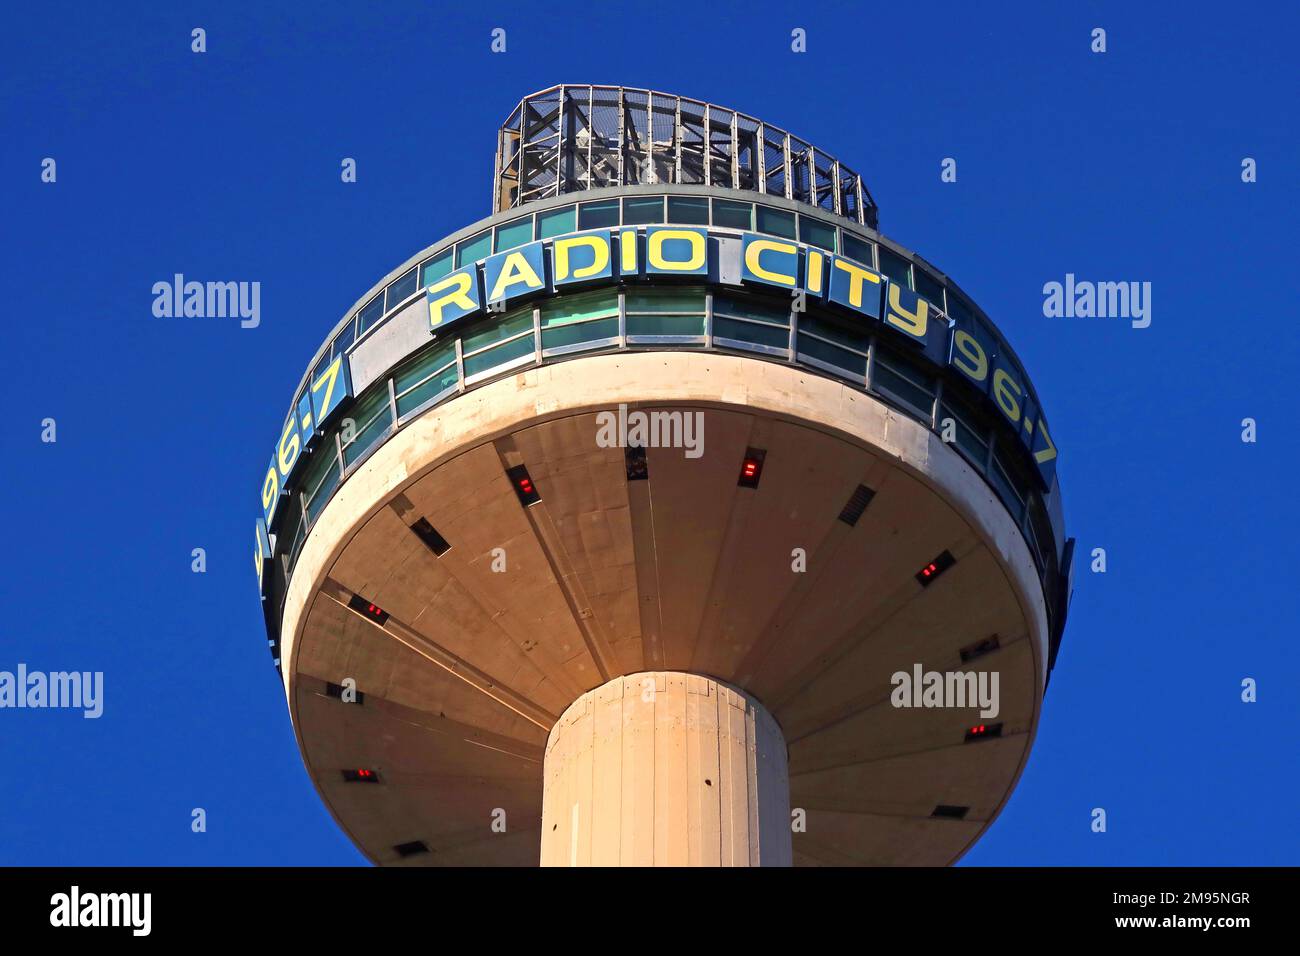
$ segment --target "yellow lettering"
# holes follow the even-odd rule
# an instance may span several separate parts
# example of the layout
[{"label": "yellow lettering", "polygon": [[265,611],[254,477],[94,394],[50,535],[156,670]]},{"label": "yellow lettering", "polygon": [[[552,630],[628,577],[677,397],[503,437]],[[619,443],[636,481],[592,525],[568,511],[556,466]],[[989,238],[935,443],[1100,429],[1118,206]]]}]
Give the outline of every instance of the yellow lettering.
[{"label": "yellow lettering", "polygon": [[[430,316],[430,324],[435,327],[443,323],[442,311],[447,304],[452,303],[464,310],[473,311],[477,306],[468,294],[473,285],[475,278],[473,269],[452,274],[428,288]],[[437,295],[444,290],[449,290],[444,295]]]},{"label": "yellow lettering", "polygon": [[[556,281],[563,281],[571,278],[575,280],[597,275],[608,267],[610,258],[609,242],[605,236],[589,235],[582,235],[556,240],[553,244],[554,264]],[[593,252],[593,264],[570,271],[570,250],[588,246]]]},{"label": "yellow lettering", "polygon": [[1046,443],[1046,447],[1035,453],[1035,461],[1039,464],[1044,464],[1057,456],[1057,450],[1049,435],[1045,422],[1039,417],[1038,424],[1038,430],[1043,439]]},{"label": "yellow lettering", "polygon": [[780,285],[795,287],[796,276],[771,271],[762,266],[762,254],[769,251],[787,254],[797,254],[797,248],[794,244],[770,239],[759,239],[747,243],[744,251],[745,267],[752,274],[760,279]]},{"label": "yellow lettering", "polygon": [[264,483],[262,491],[262,502],[264,511],[269,509],[272,503],[279,493],[279,478],[275,467],[271,466],[264,479]]},{"label": "yellow lettering", "polygon": [[968,367],[955,356],[953,362],[956,368],[976,382],[984,382],[988,372],[988,358],[985,351],[977,340],[967,332],[959,329],[954,336],[954,348],[957,353],[971,363]]},{"label": "yellow lettering", "polygon": [[1013,423],[1019,420],[1020,414],[1020,405],[1016,399],[1022,394],[1022,388],[1002,367],[994,370],[993,381],[993,387],[995,398],[1001,410]]},{"label": "yellow lettering", "polygon": [[872,272],[843,259],[835,258],[833,266],[846,272],[852,277],[849,289],[849,304],[855,308],[860,308],[863,303],[863,282],[868,281],[879,284],[881,278]]},{"label": "yellow lettering", "polygon": [[807,286],[809,291],[816,293],[821,293],[822,289],[823,264],[824,260],[823,254],[810,249],[807,254]]},{"label": "yellow lettering", "polygon": [[915,337],[921,338],[925,337],[928,324],[928,304],[925,299],[919,298],[915,313],[909,312],[900,305],[900,287],[891,282],[889,286],[889,309],[887,315],[887,322]]},{"label": "yellow lettering", "polygon": [[[704,266],[706,255],[706,246],[705,237],[699,233],[686,230],[661,229],[649,233],[647,247],[647,261],[651,267],[664,270],[693,272]],[[675,239],[690,242],[691,252],[690,258],[684,261],[670,261],[665,257],[663,249],[666,242]]]},{"label": "yellow lettering", "polygon": [[489,298],[489,302],[502,299],[511,286],[522,283],[528,289],[541,289],[544,283],[536,274],[526,257],[520,252],[511,252],[507,256]]},{"label": "yellow lettering", "polygon": [[638,270],[637,241],[637,234],[635,230],[628,230],[620,233],[620,244],[621,256],[620,271],[625,274],[635,274]]}]

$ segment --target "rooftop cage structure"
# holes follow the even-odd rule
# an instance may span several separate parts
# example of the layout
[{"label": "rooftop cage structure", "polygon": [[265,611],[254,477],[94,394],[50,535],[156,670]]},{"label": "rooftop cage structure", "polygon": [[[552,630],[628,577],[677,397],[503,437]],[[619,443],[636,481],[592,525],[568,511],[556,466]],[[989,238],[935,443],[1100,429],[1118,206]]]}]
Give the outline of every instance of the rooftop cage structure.
[{"label": "rooftop cage structure", "polygon": [[614,86],[558,85],[524,97],[499,130],[492,211],[499,213],[534,201],[580,191],[618,186],[662,184],[716,186],[777,196],[813,206],[874,229],[878,222],[878,209],[860,175],[829,154],[791,134],[751,116],[717,105],[650,90]]}]

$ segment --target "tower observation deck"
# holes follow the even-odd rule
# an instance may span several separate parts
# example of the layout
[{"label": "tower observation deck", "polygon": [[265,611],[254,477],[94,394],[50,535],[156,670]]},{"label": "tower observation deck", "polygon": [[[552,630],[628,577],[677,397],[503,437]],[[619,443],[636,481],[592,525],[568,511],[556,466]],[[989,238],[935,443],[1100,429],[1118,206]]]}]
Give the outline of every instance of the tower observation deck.
[{"label": "tower observation deck", "polygon": [[647,90],[561,85],[523,98],[499,131],[491,214],[412,255],[357,300],[320,346],[294,392],[261,482],[255,561],[268,638],[305,766],[331,814],[370,861],[386,865],[794,865],[947,864],[961,857],[1004,807],[1028,759],[1069,606],[1073,541],[1066,536],[1054,439],[1038,392],[1002,332],[947,274],[877,231],[877,207],[858,173],[792,134],[730,109]]}]

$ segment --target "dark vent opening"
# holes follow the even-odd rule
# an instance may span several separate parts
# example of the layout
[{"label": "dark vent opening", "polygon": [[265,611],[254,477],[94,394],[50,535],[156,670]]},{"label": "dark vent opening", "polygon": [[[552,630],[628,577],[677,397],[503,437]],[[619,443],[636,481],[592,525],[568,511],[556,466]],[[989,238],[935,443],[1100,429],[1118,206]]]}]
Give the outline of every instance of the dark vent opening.
[{"label": "dark vent opening", "polygon": [[[338,699],[342,701],[345,688],[341,684],[327,683],[326,688],[328,696]],[[353,703],[360,704],[364,703],[365,696],[364,692],[357,690],[353,692],[355,699]]]},{"label": "dark vent opening", "polygon": [[450,545],[433,527],[426,518],[422,517],[410,528],[420,539],[436,556],[440,557],[450,549]]},{"label": "dark vent opening", "polygon": [[839,519],[851,527],[855,526],[876,493],[865,485],[859,485],[850,498],[839,515]]},{"label": "dark vent opening", "polygon": [[427,845],[422,841],[418,840],[396,845],[392,848],[400,857],[404,858],[429,852]]},{"label": "dark vent opening", "polygon": [[935,818],[943,818],[960,820],[965,818],[969,808],[965,806],[937,805],[932,812],[931,816]]},{"label": "dark vent opening", "polygon": [[999,636],[995,634],[987,638],[962,648],[959,653],[962,662],[966,663],[1000,649]]},{"label": "dark vent opening", "polygon": [[625,449],[626,476],[628,481],[648,480],[648,467],[645,447],[639,446],[630,446]]}]

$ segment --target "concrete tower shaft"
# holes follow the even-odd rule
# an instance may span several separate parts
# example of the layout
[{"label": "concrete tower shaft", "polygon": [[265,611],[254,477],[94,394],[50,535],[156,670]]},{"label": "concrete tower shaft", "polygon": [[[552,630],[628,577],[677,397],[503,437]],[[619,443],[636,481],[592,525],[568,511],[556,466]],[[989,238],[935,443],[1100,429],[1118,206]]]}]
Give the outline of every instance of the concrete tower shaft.
[{"label": "concrete tower shaft", "polygon": [[645,672],[618,677],[578,698],[557,721],[548,738],[544,768],[541,860],[542,866],[706,866],[791,865],[791,835],[786,745],[778,724],[755,697],[704,676],[671,672]]}]

